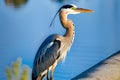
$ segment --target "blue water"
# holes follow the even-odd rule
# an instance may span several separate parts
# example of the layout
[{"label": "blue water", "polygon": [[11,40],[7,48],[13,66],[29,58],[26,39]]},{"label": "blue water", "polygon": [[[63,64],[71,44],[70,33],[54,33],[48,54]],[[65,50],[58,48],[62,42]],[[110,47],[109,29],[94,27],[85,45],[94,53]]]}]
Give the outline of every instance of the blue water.
[{"label": "blue water", "polygon": [[44,1],[36,0],[30,0],[24,5],[19,8],[15,8],[11,6],[7,6],[4,1],[5,0],[0,0],[0,68],[0,80],[6,80],[5,70],[6,66],[8,66],[19,57],[21,57],[24,64],[28,65],[31,69],[32,67],[33,60],[38,48],[45,38],[51,34],[56,33],[63,35],[65,31],[61,26],[58,15],[54,23],[53,27],[50,28],[49,25],[53,17],[57,11],[62,5],[67,4],[74,4],[80,7],[81,7],[94,10],[94,12],[92,13],[82,13],[78,15],[69,15],[68,18],[72,19],[75,25],[75,39],[73,44],[69,52],[65,61],[60,63],[56,68],[55,71],[54,79],[57,80],[69,80],[102,60],[109,56],[120,49],[120,15],[119,17],[120,11],[120,0],[74,0],[62,2],[61,3],[52,1],[53,0],[42,0]]}]

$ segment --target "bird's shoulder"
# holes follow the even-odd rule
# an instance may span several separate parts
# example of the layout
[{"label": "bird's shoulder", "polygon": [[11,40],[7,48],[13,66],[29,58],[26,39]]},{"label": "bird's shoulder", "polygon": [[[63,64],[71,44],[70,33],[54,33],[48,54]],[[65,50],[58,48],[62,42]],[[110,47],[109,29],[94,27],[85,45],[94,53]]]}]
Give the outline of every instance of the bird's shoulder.
[{"label": "bird's shoulder", "polygon": [[42,47],[46,45],[49,45],[49,43],[54,42],[59,40],[60,36],[59,34],[53,34],[49,36],[48,36],[44,41],[41,46]]},{"label": "bird's shoulder", "polygon": [[57,55],[59,54],[56,54],[59,48],[60,48],[61,42],[59,39],[60,35],[56,34],[51,34],[53,35],[48,36],[43,42],[39,48],[36,54],[34,63],[40,58],[44,56],[45,57],[51,57],[49,56],[45,56],[48,55],[54,55],[52,56]]}]

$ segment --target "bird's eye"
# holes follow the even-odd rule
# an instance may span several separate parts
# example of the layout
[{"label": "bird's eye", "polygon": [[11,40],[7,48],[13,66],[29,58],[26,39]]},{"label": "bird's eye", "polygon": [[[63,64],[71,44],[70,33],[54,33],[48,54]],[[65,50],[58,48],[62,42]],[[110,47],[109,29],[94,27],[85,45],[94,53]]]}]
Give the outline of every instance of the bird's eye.
[{"label": "bird's eye", "polygon": [[74,8],[76,7],[71,7],[72,10],[76,9]]}]

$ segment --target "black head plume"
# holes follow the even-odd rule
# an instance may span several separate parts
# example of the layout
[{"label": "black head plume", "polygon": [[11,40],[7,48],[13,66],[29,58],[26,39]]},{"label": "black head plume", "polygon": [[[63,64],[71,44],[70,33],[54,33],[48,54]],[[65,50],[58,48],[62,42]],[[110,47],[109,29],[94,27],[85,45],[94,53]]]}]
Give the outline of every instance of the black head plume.
[{"label": "black head plume", "polygon": [[63,9],[69,9],[75,6],[71,5],[73,4],[69,5],[70,4],[66,5],[65,5],[60,8]]},{"label": "black head plume", "polygon": [[51,22],[49,27],[51,27],[57,15],[60,11],[60,9],[59,9],[53,18]]},{"label": "black head plume", "polygon": [[69,5],[70,4],[66,5],[65,5],[60,8],[55,15],[52,20],[49,27],[51,27],[57,15],[61,10],[62,9],[69,9],[75,6],[71,5],[73,4]]}]

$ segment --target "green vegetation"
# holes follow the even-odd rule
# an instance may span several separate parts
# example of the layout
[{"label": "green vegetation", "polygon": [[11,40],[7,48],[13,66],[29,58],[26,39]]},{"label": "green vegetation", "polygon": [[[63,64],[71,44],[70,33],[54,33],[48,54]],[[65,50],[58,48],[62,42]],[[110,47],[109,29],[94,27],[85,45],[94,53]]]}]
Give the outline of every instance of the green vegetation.
[{"label": "green vegetation", "polygon": [[17,59],[16,61],[12,63],[9,67],[6,68],[6,72],[5,70],[8,80],[30,80],[30,75],[29,77],[30,69],[29,67],[25,65],[23,66],[21,63],[21,59]]},{"label": "green vegetation", "polygon": [[8,5],[12,5],[16,7],[19,7],[24,4],[28,2],[28,0],[5,0],[5,3]]},{"label": "green vegetation", "polygon": [[23,4],[27,3],[28,0],[13,0],[13,2],[14,6],[18,7]]}]

